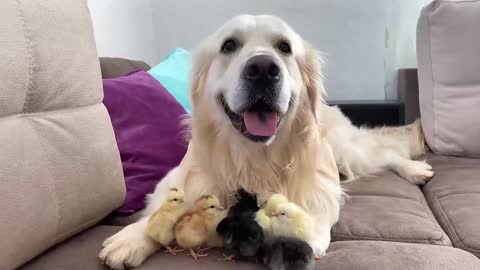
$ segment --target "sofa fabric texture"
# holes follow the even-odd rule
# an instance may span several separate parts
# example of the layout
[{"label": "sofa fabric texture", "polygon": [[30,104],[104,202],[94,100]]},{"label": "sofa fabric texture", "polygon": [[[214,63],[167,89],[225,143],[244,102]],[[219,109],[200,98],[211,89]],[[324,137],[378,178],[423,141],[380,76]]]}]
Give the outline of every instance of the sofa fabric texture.
[{"label": "sofa fabric texture", "polygon": [[[457,248],[441,246],[390,242],[377,241],[339,241],[331,244],[326,256],[322,257],[316,264],[316,270],[383,270],[387,269],[410,270],[473,270],[480,269],[480,260],[473,255]],[[47,253],[23,266],[19,270],[56,270],[75,269],[102,270],[106,269],[97,258],[103,240],[121,229],[121,227],[111,226],[96,226],[96,227],[70,239],[52,249]],[[268,268],[254,262],[241,261],[234,263],[223,262],[216,260],[223,257],[221,251],[215,250],[209,250],[209,256],[196,261],[182,253],[173,256],[162,251],[158,252],[146,260],[142,265],[134,269],[143,270],[173,269],[218,270],[228,269],[233,270],[263,270]]]},{"label": "sofa fabric texture", "polygon": [[435,178],[423,188],[427,200],[433,212],[441,225],[451,240],[454,246],[470,252],[480,258],[480,185],[479,181],[480,173],[480,159],[473,159],[457,157],[432,155],[429,160],[435,170],[436,174]]},{"label": "sofa fabric texture", "polygon": [[103,96],[100,72],[89,14],[86,1],[68,0],[35,1],[31,0],[3,0],[0,5],[0,182],[2,193],[0,200],[0,269],[13,269],[39,254],[51,246],[96,223],[123,202],[125,191],[120,160],[111,124],[106,109],[101,103]]},{"label": "sofa fabric texture", "polygon": [[413,185],[392,172],[370,177],[363,178],[358,181],[346,184],[344,187],[349,196],[340,214],[340,218],[334,229],[332,237],[334,241],[349,240],[369,240],[442,245],[451,245],[450,239],[442,229],[430,209],[419,187]]},{"label": "sofa fabric texture", "polygon": [[479,52],[480,44],[480,0],[437,0],[425,7],[422,12],[418,23],[417,34],[417,53],[418,63],[420,108],[422,120],[422,124],[427,142],[431,149],[438,154],[480,157],[480,119],[477,115],[480,104],[480,56]]}]

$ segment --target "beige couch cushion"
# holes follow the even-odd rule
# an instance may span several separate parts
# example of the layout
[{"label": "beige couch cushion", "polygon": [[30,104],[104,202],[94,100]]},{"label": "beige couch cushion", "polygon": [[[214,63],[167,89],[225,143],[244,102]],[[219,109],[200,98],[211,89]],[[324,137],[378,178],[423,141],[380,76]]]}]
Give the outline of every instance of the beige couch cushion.
[{"label": "beige couch cushion", "polygon": [[356,240],[372,240],[445,245],[451,245],[450,240],[436,220],[428,206],[424,196],[419,188],[391,172],[376,176],[366,177],[344,186],[350,196],[341,212],[339,221],[335,227],[332,237],[333,241]]},{"label": "beige couch cushion", "polygon": [[[475,270],[480,269],[480,260],[470,253],[451,247],[377,241],[342,241],[331,244],[326,256],[317,261],[315,269],[322,270]],[[25,265],[19,270],[71,270],[75,269],[96,270],[107,270],[97,258],[103,240],[118,231],[122,227],[108,226],[97,226],[59,245]],[[216,260],[223,257],[222,251],[210,250],[209,256],[197,261],[186,257],[185,253],[173,256],[164,252],[157,252],[134,270],[154,270],[167,269],[190,270],[263,270],[268,269],[258,264],[242,260],[235,263],[227,263]]]},{"label": "beige couch cushion", "polygon": [[480,26],[480,0],[436,0],[423,9],[418,23],[417,40],[417,48],[419,83],[419,95],[422,124],[427,142],[433,151],[439,154],[456,155],[464,155],[480,157],[480,107]]},{"label": "beige couch cushion", "polygon": [[86,0],[54,0],[44,1],[22,0],[2,0],[0,4],[0,207],[0,269],[12,269],[32,258],[54,244],[94,224],[123,202],[125,191],[120,160],[111,124],[106,110],[101,103],[103,96],[99,65]]},{"label": "beige couch cushion", "polygon": [[470,252],[480,258],[480,178],[480,160],[456,157],[438,156],[434,156],[428,159],[435,170],[436,175],[424,188],[427,200],[433,212],[448,235],[455,246]]}]

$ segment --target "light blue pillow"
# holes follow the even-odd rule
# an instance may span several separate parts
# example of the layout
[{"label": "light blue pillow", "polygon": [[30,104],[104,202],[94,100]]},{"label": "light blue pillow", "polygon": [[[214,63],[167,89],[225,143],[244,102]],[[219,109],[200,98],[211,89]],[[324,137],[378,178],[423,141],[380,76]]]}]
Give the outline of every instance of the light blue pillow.
[{"label": "light blue pillow", "polygon": [[189,97],[189,75],[192,64],[191,57],[192,59],[191,53],[186,50],[181,48],[177,48],[171,53],[159,64],[150,69],[148,73],[161,83],[176,99],[185,109],[189,114],[191,111],[191,105]]}]

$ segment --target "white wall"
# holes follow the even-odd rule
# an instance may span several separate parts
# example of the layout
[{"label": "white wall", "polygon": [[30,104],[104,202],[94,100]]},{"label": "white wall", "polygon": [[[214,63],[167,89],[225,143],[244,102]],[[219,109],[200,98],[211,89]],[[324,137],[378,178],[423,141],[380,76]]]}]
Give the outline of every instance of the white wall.
[{"label": "white wall", "polygon": [[432,0],[388,0],[389,4],[386,8],[386,13],[385,48],[384,56],[385,62],[385,90],[386,99],[397,99],[397,70],[401,68],[414,68],[417,66],[416,57],[416,25],[422,7],[428,4]]},{"label": "white wall", "polygon": [[260,14],[265,13],[281,16],[308,40],[324,53],[327,59],[325,70],[327,88],[329,100],[379,100],[396,98],[396,69],[403,67],[416,67],[415,44],[416,23],[420,8],[429,0],[351,0],[347,1],[329,0],[270,0],[266,1],[250,0],[235,1],[215,0],[89,0],[90,7],[93,19],[99,54],[103,56],[117,56],[144,60],[152,65],[157,63],[175,47],[193,48],[203,38],[232,16],[242,13]]},{"label": "white wall", "polygon": [[155,34],[153,30],[152,9],[150,0],[87,0],[92,18],[98,52],[100,56],[107,56],[122,57],[132,59],[144,60],[151,65],[157,64],[160,59],[155,48]]},{"label": "white wall", "polygon": [[259,14],[266,13],[278,15],[287,21],[308,40],[326,54],[328,62],[325,70],[329,99],[384,99],[384,67],[382,55],[383,47],[384,24],[383,0],[370,0],[369,5],[365,5],[363,1],[326,1],[304,0],[297,1],[281,0],[259,1],[255,0],[233,1],[216,0],[202,1],[186,1],[164,0],[152,2],[154,14],[153,19],[157,26],[155,30],[158,37],[162,40],[158,48],[162,52],[167,52],[177,46],[191,48],[202,38],[220,25],[225,20],[239,13],[248,13]]}]

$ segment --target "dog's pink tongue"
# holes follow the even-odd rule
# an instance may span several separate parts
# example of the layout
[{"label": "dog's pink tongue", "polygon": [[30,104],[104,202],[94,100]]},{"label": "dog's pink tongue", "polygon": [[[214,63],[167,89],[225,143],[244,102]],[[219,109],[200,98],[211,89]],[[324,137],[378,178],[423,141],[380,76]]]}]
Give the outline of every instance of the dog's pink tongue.
[{"label": "dog's pink tongue", "polygon": [[244,121],[247,129],[252,135],[259,136],[272,136],[275,134],[277,125],[277,114],[274,112],[245,112],[243,115]]}]

